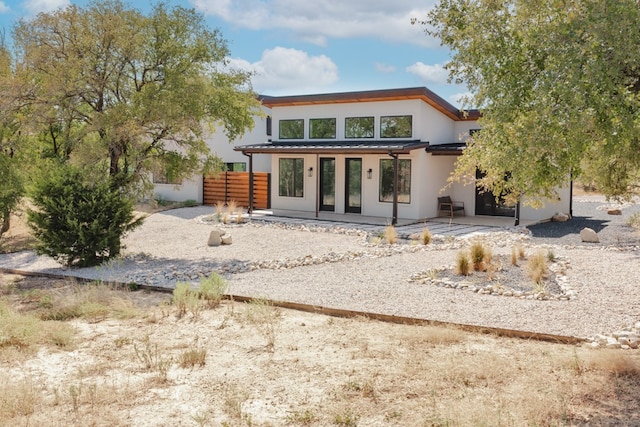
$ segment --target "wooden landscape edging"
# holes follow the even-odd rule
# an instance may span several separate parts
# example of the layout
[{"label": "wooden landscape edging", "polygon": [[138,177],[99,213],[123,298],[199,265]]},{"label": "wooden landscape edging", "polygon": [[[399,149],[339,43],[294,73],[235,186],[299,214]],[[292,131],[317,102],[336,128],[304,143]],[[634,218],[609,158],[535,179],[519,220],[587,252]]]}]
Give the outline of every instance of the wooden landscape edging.
[{"label": "wooden landscape edging", "polygon": [[[411,325],[425,325],[458,328],[465,331],[483,334],[494,334],[501,337],[505,337],[565,344],[577,344],[587,342],[586,339],[576,337],[523,331],[501,328],[464,324],[384,314],[326,307],[308,304],[281,301],[259,298],[276,307],[342,318],[355,318],[360,317],[389,323]],[[172,293],[174,289],[164,287],[112,281],[104,281],[60,274],[34,272],[5,268],[0,268],[0,273],[12,274],[35,277],[43,277],[55,279],[72,279],[84,282],[100,282],[117,288],[143,290],[167,293]],[[225,294],[225,299],[238,302],[249,303],[257,298],[244,296]]]}]

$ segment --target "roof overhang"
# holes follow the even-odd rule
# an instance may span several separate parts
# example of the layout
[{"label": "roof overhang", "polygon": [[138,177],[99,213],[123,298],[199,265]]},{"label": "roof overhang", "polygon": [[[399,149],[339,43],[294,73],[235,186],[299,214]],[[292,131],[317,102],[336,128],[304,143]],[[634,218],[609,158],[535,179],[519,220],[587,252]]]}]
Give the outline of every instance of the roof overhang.
[{"label": "roof overhang", "polygon": [[429,145],[426,150],[429,153],[433,155],[455,155],[457,156],[462,155],[463,150],[467,147],[465,142],[457,142],[455,143],[439,144],[433,145]]},{"label": "roof overhang", "polygon": [[338,141],[311,143],[307,142],[288,142],[276,141],[265,143],[240,146],[234,148],[235,151],[251,154],[362,154],[408,154],[413,150],[425,148],[429,146],[428,142],[416,140],[410,141],[378,141]]},{"label": "roof overhang", "polygon": [[465,110],[458,109],[426,87],[415,87],[411,88],[391,89],[335,93],[306,95],[284,96],[275,96],[261,95],[259,98],[263,105],[270,107],[298,106],[309,105],[386,101],[416,99],[422,100],[455,121],[477,120],[481,115],[480,111],[475,109]]}]

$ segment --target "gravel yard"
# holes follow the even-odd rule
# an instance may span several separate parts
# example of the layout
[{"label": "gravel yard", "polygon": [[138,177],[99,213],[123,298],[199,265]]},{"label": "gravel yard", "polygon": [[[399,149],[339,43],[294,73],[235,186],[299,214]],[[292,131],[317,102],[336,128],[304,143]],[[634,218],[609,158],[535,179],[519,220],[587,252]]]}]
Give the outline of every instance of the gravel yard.
[{"label": "gravel yard", "polygon": [[[508,255],[514,244],[521,243],[530,253],[538,248],[550,249],[568,263],[567,279],[578,296],[570,301],[548,301],[491,295],[410,282],[410,276],[429,269],[452,266],[460,249],[469,246],[469,240],[440,238],[428,246],[403,241],[396,245],[372,244],[362,232],[343,229],[333,230],[314,227],[294,228],[276,224],[231,224],[223,227],[233,236],[233,245],[214,247],[207,246],[208,235],[213,225],[202,221],[203,216],[212,212],[206,207],[178,209],[151,215],[142,227],[126,237],[126,256],[121,260],[96,268],[65,271],[51,259],[24,252],[0,256],[0,267],[54,273],[72,274],[81,277],[171,287],[179,280],[196,282],[199,276],[217,270],[228,279],[231,294],[322,306],[326,307],[457,323],[587,338],[633,327],[640,319],[640,236],[624,223],[631,212],[638,211],[638,205],[626,206],[622,216],[613,217],[598,209],[603,203],[599,201],[575,201],[574,219],[566,223],[548,223],[531,227],[532,235],[503,231],[485,234],[481,238],[497,254]],[[578,234],[582,226],[590,226],[600,233],[602,244],[581,245]]]}]

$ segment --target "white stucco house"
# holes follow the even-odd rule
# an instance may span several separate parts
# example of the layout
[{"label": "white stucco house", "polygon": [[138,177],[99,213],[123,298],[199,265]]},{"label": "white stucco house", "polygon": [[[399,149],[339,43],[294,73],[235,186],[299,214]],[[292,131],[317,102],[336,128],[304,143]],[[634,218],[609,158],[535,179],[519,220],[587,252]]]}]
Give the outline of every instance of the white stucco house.
[{"label": "white stucco house", "polygon": [[549,219],[555,212],[570,212],[571,187],[559,190],[560,200],[550,201],[540,210],[523,205],[509,206],[496,202],[494,195],[480,192],[474,185],[455,184],[447,186],[447,181],[469,135],[478,129],[479,112],[475,110],[462,112],[425,87],[277,97],[265,96],[261,97],[264,106],[271,115],[272,131],[268,140],[249,144],[236,144],[234,150],[247,156],[269,156],[271,176],[271,208],[273,212],[286,211],[288,215],[328,212],[339,214],[385,218],[394,225],[400,219],[417,221],[438,216],[438,197],[447,196],[464,205],[464,211],[457,212],[468,216],[482,215],[512,217],[517,224],[520,220],[539,221]]}]

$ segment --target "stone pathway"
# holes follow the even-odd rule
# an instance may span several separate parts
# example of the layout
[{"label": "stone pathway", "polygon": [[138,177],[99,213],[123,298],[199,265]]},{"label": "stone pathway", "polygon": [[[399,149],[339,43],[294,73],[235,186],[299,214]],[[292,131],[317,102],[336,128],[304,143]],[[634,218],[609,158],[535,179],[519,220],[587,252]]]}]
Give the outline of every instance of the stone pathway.
[{"label": "stone pathway", "polygon": [[[477,225],[451,224],[433,221],[424,222],[406,225],[399,225],[395,227],[399,238],[408,239],[410,235],[422,232],[425,227],[429,229],[433,235],[460,237],[465,237],[493,232],[504,231],[515,231],[515,227],[506,228],[497,226]],[[251,220],[256,222],[279,223],[292,225],[330,227],[349,229],[361,230],[373,235],[383,234],[386,226],[327,220],[296,218],[277,216],[254,216]]]}]

